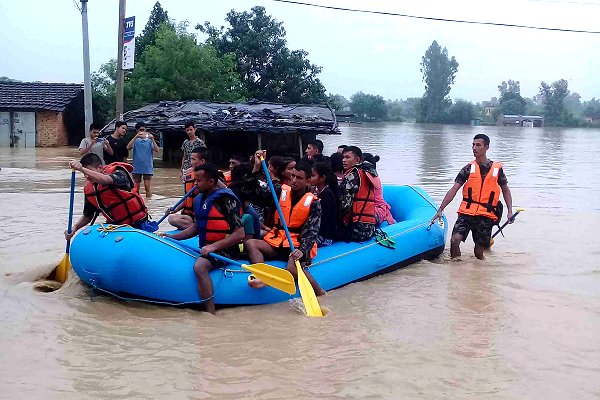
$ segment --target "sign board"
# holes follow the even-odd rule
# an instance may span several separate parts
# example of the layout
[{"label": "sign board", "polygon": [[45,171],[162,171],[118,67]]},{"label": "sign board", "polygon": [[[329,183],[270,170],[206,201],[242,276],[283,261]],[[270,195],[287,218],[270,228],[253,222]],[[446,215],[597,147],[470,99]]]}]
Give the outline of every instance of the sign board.
[{"label": "sign board", "polygon": [[135,45],[135,17],[129,17],[124,19],[123,50],[122,69],[134,69]]}]

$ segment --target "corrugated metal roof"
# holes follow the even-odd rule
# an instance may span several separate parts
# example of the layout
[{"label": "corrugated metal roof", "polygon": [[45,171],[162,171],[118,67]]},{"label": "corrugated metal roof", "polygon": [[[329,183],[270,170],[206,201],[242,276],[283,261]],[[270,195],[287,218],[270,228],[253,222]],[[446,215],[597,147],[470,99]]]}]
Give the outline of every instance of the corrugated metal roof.
[{"label": "corrugated metal roof", "polygon": [[[193,121],[197,129],[209,133],[241,132],[266,133],[299,133],[308,132],[316,134],[339,134],[335,113],[326,105],[285,104],[260,102],[236,103],[217,103],[198,101],[165,101],[154,104],[150,104],[138,109],[125,113],[124,119],[128,124],[133,125],[137,122],[144,122],[149,129],[158,131],[183,130],[186,121]],[[109,132],[114,131],[114,120],[102,131]]]},{"label": "corrugated metal roof", "polygon": [[83,84],[61,83],[23,82],[0,82],[0,108],[6,109],[37,110],[64,111],[68,105],[83,89]]}]

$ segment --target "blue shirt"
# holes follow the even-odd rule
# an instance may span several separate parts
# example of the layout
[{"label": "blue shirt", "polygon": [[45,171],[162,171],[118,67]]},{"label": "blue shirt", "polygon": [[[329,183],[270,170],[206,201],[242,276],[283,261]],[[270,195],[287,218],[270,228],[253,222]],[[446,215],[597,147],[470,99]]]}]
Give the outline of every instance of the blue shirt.
[{"label": "blue shirt", "polygon": [[133,173],[136,174],[153,175],[153,143],[151,139],[146,138],[144,139],[139,138],[135,140],[133,147]]}]

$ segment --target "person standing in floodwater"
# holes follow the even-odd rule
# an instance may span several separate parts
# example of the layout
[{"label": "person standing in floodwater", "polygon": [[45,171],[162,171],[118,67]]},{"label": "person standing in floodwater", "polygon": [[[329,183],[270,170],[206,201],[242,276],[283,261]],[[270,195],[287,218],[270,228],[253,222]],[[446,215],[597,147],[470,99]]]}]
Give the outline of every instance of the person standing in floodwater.
[{"label": "person standing in floodwater", "polygon": [[148,199],[152,197],[151,181],[154,171],[153,159],[155,154],[158,154],[159,148],[155,140],[153,135],[148,132],[143,122],[139,122],[135,124],[136,134],[127,145],[128,150],[133,149],[133,176],[138,193],[142,179],[144,183],[145,194]]},{"label": "person standing in floodwater", "polygon": [[445,196],[436,214],[432,219],[431,223],[440,218],[444,209],[452,200],[463,184],[463,198],[458,211],[458,218],[453,229],[451,239],[451,259],[460,260],[460,242],[465,240],[471,230],[475,245],[474,254],[479,259],[484,259],[483,251],[490,246],[492,228],[498,221],[497,211],[501,191],[507,206],[508,212],[507,216],[509,224],[513,222],[512,215],[512,196],[501,164],[488,159],[486,153],[489,148],[490,140],[486,134],[478,134],[473,138],[472,149],[475,160],[463,167],[455,179],[455,183]]}]

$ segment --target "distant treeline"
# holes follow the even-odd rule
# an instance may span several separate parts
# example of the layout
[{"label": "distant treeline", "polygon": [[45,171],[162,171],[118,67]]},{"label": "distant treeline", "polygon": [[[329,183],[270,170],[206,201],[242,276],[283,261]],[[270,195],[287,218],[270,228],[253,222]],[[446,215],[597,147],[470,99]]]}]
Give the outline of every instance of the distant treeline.
[{"label": "distant treeline", "polygon": [[[286,33],[282,23],[267,15],[264,8],[258,6],[243,12],[230,11],[224,18],[228,26],[217,28],[208,22],[194,26],[205,41],[198,40],[197,34],[188,33],[188,22],[175,23],[157,0],[142,34],[136,38],[135,70],[126,73],[124,93],[125,111],[163,100],[247,101],[253,99],[261,101],[288,103],[327,103],[336,110],[356,114],[356,118],[365,121],[409,121],[439,123],[466,124],[477,118],[486,123],[494,123],[500,114],[544,115],[546,125],[576,126],[585,124],[583,117],[600,118],[600,102],[595,99],[582,103],[579,94],[569,92],[567,80],[559,80],[551,84],[541,82],[538,94],[530,99],[521,97],[519,81],[509,80],[498,85],[499,97],[477,104],[461,99],[452,100],[449,95],[459,65],[455,58],[450,56],[435,40],[422,57],[421,68],[425,90],[423,96],[404,99],[386,100],[379,95],[357,92],[348,99],[340,95],[326,93],[326,89],[318,77],[322,68],[310,62],[306,50],[289,50],[285,37]],[[110,60],[92,74],[94,122],[105,123],[115,116],[115,100],[116,60]],[[494,111],[488,115],[484,114],[484,108],[491,105]]]}]

